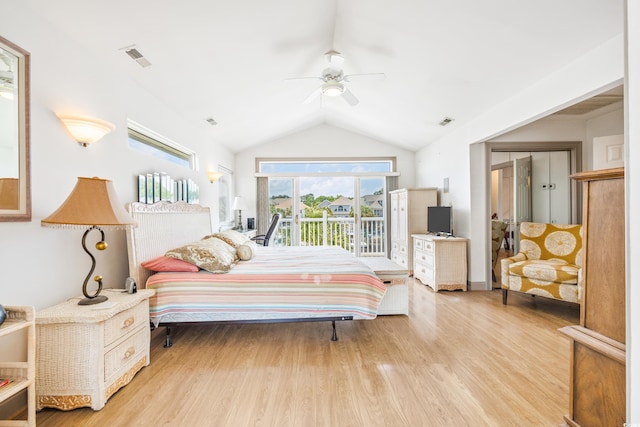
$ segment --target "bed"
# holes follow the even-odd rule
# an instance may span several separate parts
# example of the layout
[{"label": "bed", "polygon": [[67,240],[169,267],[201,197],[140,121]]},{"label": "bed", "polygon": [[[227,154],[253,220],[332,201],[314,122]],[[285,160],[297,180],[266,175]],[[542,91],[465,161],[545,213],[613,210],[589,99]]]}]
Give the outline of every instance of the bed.
[{"label": "bed", "polygon": [[139,225],[127,231],[130,275],[140,288],[155,289],[155,295],[150,298],[150,319],[153,327],[166,326],[165,347],[171,346],[171,325],[197,323],[237,323],[319,321],[332,321],[332,340],[337,340],[335,322],[339,320],[366,320],[375,318],[386,288],[371,268],[347,251],[338,247],[268,247],[256,246],[251,260],[237,261],[231,269],[223,274],[215,274],[204,270],[185,272],[155,272],[142,266],[145,261],[164,255],[167,251],[202,239],[206,236],[214,234],[211,229],[210,212],[208,208],[183,202],[171,203],[162,202],[151,205],[130,203],[127,209]]}]

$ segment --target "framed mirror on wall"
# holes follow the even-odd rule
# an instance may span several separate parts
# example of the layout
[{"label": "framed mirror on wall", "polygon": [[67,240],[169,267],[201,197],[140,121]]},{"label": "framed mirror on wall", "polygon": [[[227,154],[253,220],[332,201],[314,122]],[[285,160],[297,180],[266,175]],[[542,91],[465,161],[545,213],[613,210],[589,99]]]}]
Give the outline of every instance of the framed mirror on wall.
[{"label": "framed mirror on wall", "polygon": [[30,122],[29,100],[30,96],[29,80],[30,70],[30,53],[0,36],[0,221],[31,221],[30,174],[30,158],[29,154],[30,144],[29,132]]}]

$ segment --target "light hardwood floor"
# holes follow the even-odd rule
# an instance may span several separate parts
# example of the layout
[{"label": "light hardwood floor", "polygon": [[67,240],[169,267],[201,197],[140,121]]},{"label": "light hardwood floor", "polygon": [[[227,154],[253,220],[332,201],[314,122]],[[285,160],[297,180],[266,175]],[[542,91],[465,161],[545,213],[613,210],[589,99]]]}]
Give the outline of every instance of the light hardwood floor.
[{"label": "light hardwood floor", "polygon": [[140,372],[130,384],[112,396],[103,410],[80,409],[68,412],[45,409],[36,414],[38,426],[336,426],[557,426],[568,411],[569,340],[557,331],[561,326],[579,323],[579,310],[577,305],[511,292],[508,306],[502,306],[500,289],[489,292],[435,292],[415,281],[410,288],[410,316],[383,316],[371,321],[337,322],[339,342],[330,342],[331,328],[329,323],[305,323],[201,326],[174,328],[174,347],[163,349],[164,329],[152,333],[151,364]]}]

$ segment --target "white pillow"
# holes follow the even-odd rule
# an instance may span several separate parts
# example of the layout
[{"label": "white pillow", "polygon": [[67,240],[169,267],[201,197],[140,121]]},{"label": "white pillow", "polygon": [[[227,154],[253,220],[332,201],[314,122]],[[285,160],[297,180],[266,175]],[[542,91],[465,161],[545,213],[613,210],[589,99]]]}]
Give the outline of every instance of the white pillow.
[{"label": "white pillow", "polygon": [[254,255],[254,245],[250,244],[243,244],[239,246],[238,246],[236,250],[238,256],[240,260],[247,261],[251,259]]}]

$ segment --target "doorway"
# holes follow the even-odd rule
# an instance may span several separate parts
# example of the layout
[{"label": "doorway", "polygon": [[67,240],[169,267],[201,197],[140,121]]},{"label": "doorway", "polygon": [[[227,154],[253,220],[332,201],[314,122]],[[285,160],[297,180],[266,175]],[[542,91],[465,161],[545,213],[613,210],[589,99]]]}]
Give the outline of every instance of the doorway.
[{"label": "doorway", "polygon": [[[570,175],[581,170],[581,142],[536,143],[489,143],[491,162],[490,180],[491,184],[490,215],[493,221],[502,221],[506,223],[506,231],[496,253],[496,242],[492,240],[490,259],[493,279],[492,288],[500,287],[501,273],[500,259],[516,254],[519,248],[519,224],[526,221],[563,224],[577,223],[581,217],[580,194],[580,187],[570,179]],[[496,224],[492,223],[491,229],[495,230]]]}]

